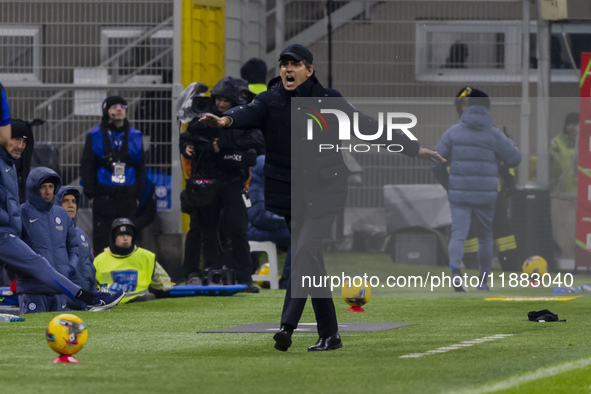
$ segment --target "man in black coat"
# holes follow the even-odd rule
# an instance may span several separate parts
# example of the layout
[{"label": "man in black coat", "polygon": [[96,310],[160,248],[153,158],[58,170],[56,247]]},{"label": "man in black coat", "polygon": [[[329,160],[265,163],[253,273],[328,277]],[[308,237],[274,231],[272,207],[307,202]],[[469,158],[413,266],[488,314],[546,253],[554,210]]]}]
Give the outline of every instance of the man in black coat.
[{"label": "man in black coat", "polygon": [[[338,332],[336,314],[330,291],[327,287],[313,291],[299,287],[303,275],[313,271],[317,275],[325,274],[321,240],[328,235],[337,213],[344,209],[347,192],[347,178],[349,172],[339,151],[321,152],[310,148],[304,144],[294,144],[294,136],[306,134],[298,124],[298,131],[292,135],[291,102],[293,98],[317,97],[342,98],[337,90],[323,88],[314,75],[313,56],[310,50],[296,43],[287,47],[280,55],[280,76],[270,81],[266,92],[260,93],[251,104],[233,108],[218,117],[208,114],[200,120],[211,127],[258,128],[262,130],[266,141],[266,161],[264,171],[266,185],[265,198],[267,209],[285,217],[292,234],[292,279],[288,285],[281,320],[281,329],[274,336],[276,350],[286,351],[292,343],[291,337],[299,322],[308,294],[312,295],[312,302],[317,322],[319,338],[316,344],[309,347],[308,351],[325,351],[343,347]],[[436,152],[419,147],[418,142],[410,139],[400,131],[395,130],[389,143],[401,144],[405,155],[438,162],[445,161]],[[292,183],[304,186],[291,194]],[[343,103],[350,113],[355,111],[343,98]],[[377,122],[367,118],[363,124],[376,123],[372,130],[377,128]],[[328,138],[336,134],[324,133],[321,138]],[[298,163],[298,167],[292,167],[291,162]]]}]

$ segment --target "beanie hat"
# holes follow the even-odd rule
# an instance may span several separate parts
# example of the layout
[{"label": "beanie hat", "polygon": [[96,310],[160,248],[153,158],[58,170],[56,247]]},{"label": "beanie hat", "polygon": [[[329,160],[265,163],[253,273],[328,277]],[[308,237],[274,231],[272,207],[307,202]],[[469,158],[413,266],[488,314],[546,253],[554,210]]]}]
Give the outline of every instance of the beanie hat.
[{"label": "beanie hat", "polygon": [[460,90],[456,96],[455,103],[456,109],[460,117],[463,111],[461,107],[465,106],[479,105],[489,109],[490,107],[490,100],[488,95],[484,92],[478,89],[473,88],[466,86]]},{"label": "beanie hat", "polygon": [[245,79],[250,84],[265,84],[266,80],[266,76],[267,68],[266,63],[262,59],[258,58],[251,58],[240,68],[241,78]]},{"label": "beanie hat", "polygon": [[114,105],[120,104],[125,106],[127,105],[127,101],[121,97],[119,96],[110,96],[105,99],[102,104],[103,116],[108,118],[108,110]]},{"label": "beanie hat", "polygon": [[11,130],[11,138],[22,138],[26,140],[28,140],[28,136],[31,134],[31,130],[25,122],[21,120],[14,120],[12,121]]},{"label": "beanie hat", "polygon": [[111,238],[113,244],[118,235],[124,234],[128,234],[133,238],[135,238],[135,225],[130,219],[126,218],[119,218],[114,220],[112,225],[111,232],[112,237]]}]

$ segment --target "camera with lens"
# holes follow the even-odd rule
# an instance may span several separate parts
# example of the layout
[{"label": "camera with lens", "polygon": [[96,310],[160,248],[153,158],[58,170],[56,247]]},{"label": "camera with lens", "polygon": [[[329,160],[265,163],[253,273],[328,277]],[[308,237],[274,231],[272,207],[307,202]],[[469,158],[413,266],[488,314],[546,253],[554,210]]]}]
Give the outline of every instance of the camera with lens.
[{"label": "camera with lens", "polygon": [[193,111],[199,115],[196,116],[201,117],[207,113],[214,113],[216,108],[214,99],[212,97],[200,96],[193,97],[192,108]]},{"label": "camera with lens", "polygon": [[212,286],[229,285],[233,285],[235,282],[235,275],[233,270],[225,268],[219,269],[210,269],[208,268],[204,270],[204,277],[203,284]]}]

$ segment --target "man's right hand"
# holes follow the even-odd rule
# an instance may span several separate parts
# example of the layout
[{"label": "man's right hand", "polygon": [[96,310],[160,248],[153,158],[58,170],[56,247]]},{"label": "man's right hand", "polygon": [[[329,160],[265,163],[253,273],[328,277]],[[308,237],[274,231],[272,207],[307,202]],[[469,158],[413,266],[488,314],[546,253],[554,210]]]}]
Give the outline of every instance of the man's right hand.
[{"label": "man's right hand", "polygon": [[193,155],[194,150],[194,146],[191,144],[187,144],[185,151],[185,154],[190,157]]},{"label": "man's right hand", "polygon": [[199,119],[199,122],[202,123],[208,127],[225,127],[231,124],[231,118],[227,116],[219,117],[209,113],[208,113],[203,116],[203,117]]}]

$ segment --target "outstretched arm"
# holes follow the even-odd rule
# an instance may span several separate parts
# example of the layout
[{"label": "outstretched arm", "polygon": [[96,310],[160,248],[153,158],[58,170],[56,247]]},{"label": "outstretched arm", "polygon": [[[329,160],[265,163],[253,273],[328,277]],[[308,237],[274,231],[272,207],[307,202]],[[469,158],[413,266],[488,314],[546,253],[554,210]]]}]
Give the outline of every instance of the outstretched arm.
[{"label": "outstretched arm", "polygon": [[444,158],[436,151],[424,148],[419,148],[419,152],[418,152],[416,157],[422,160],[429,161],[435,164],[445,163],[448,161]]},{"label": "outstretched arm", "polygon": [[232,124],[232,120],[230,117],[226,116],[219,117],[215,115],[208,113],[203,116],[203,117],[199,119],[199,122],[204,124],[205,126],[210,127],[227,127]]}]

